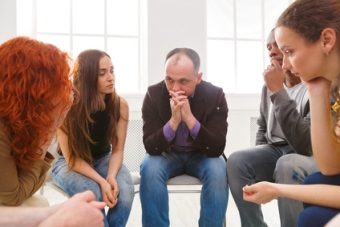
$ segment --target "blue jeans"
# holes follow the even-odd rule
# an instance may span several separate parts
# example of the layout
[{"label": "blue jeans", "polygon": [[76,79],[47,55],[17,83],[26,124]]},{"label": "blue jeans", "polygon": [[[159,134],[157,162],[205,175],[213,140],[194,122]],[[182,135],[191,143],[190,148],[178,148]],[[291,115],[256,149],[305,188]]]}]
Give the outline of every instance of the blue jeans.
[{"label": "blue jeans", "polygon": [[[282,146],[276,146],[268,145],[261,145],[235,152],[228,157],[227,168],[229,184],[231,192],[239,211],[242,227],[254,226],[259,227],[267,226],[263,219],[263,215],[261,209],[261,205],[243,200],[243,196],[242,187],[253,184],[260,181],[267,181],[285,184],[301,184],[306,176],[319,170],[314,158],[296,154],[290,145]],[[299,213],[303,210],[303,206],[302,202],[286,198],[279,198],[278,202],[281,224],[284,227],[292,227],[297,226],[297,218]]]},{"label": "blue jeans", "polygon": [[141,164],[140,175],[141,175],[140,188],[140,197],[142,208],[142,225],[145,227],[162,227],[170,225],[169,216],[169,206],[167,185],[166,183],[168,179],[182,174],[185,174],[199,178],[202,182],[202,189],[200,202],[201,204],[199,226],[223,226],[223,222],[225,218],[228,200],[228,189],[226,169],[226,164],[223,157],[213,158],[208,158],[204,153],[196,152],[182,152],[173,151],[169,152],[164,152],[159,156],[146,155]]},{"label": "blue jeans", "polygon": [[[105,226],[116,227],[125,226],[129,217],[131,209],[134,196],[134,187],[130,173],[128,169],[122,164],[116,178],[119,187],[118,202],[114,207],[109,209],[106,216],[104,208],[102,211],[105,217],[104,220]],[[102,201],[102,197],[101,190],[100,186],[96,182],[89,178],[72,170],[68,172],[69,168],[64,157],[60,156],[53,168],[52,173],[52,177],[56,185],[57,185],[65,191],[71,196],[77,193],[89,190],[93,191],[95,195],[97,201]],[[111,151],[110,153],[104,155],[97,159],[93,163],[95,170],[106,180],[109,163],[109,159],[111,155]]]},{"label": "blue jeans", "polygon": [[[312,205],[304,203],[304,205],[303,203],[305,209],[299,214],[298,221],[298,226],[301,227],[319,227],[323,226],[335,216],[340,213],[340,209],[336,209]],[[332,176],[325,176],[323,175],[319,172],[312,174],[305,179],[303,183],[304,184],[319,184],[340,185],[340,175]]]}]

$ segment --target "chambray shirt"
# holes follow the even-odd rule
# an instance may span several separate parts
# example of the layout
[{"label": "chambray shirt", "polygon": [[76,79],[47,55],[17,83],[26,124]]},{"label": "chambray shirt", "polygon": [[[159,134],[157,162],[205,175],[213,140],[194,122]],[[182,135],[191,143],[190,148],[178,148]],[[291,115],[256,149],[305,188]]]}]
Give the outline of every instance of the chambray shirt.
[{"label": "chambray shirt", "polygon": [[[189,134],[195,141],[201,125],[200,124],[196,118],[196,122],[193,128],[190,131],[187,125],[184,121],[180,122],[176,131],[173,130],[170,126],[170,119],[163,128],[163,133],[165,137],[165,138],[169,143],[176,137],[175,145],[171,148],[177,151],[188,152],[196,150],[196,148],[189,143],[187,142]],[[187,98],[189,98],[189,102],[191,105],[191,101],[194,96],[195,91]]]}]

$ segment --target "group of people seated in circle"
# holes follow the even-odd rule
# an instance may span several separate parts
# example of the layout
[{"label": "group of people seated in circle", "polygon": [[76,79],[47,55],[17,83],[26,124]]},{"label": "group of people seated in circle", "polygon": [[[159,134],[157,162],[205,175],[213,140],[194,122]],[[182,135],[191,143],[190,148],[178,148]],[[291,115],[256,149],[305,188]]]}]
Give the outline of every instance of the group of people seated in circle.
[{"label": "group of people seated in circle", "polygon": [[[142,226],[170,226],[167,180],[178,175],[185,174],[198,178],[202,181],[201,204],[199,226],[224,226],[230,190],[239,212],[242,226],[266,226],[260,205],[277,198],[280,216],[281,226],[340,226],[340,220],[340,100],[340,0],[297,0],[282,13],[267,40],[267,47],[271,64],[263,72],[264,85],[262,90],[256,147],[233,152],[228,158],[224,154],[228,124],[228,107],[225,94],[221,88],[203,80],[200,70],[200,58],[196,51],[189,48],[175,48],[166,55],[164,79],[148,88],[142,105],[143,137],[146,154],[140,166],[140,198],[142,209]],[[0,226],[126,226],[134,199],[134,187],[129,170],[123,163],[124,147],[129,119],[129,109],[127,101],[116,93],[114,66],[109,55],[103,51],[92,49],[81,52],[74,63],[67,53],[54,46],[26,37],[16,37],[0,45],[0,201],[4,206],[0,206]],[[72,197],[65,202],[46,208],[16,207],[35,194],[42,184],[54,158],[47,149],[56,137],[59,143],[58,150],[60,156],[52,168],[52,176],[55,183]]]}]

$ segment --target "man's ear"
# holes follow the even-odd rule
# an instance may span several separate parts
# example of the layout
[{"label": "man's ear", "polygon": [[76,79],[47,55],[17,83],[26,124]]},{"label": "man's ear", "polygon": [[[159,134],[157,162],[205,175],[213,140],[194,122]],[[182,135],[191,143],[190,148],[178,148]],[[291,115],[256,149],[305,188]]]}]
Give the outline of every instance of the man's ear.
[{"label": "man's ear", "polygon": [[325,28],[322,32],[320,38],[320,39],[322,46],[324,52],[326,53],[330,53],[333,49],[335,46],[337,39],[336,33],[334,29],[330,28]]},{"label": "man's ear", "polygon": [[199,84],[201,82],[203,74],[201,71],[199,74],[198,72],[196,84]]}]

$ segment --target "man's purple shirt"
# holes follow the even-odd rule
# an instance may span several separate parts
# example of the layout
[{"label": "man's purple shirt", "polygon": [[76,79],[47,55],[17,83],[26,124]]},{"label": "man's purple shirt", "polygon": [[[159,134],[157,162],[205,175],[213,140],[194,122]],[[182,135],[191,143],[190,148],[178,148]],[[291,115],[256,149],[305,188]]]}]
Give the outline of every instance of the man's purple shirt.
[{"label": "man's purple shirt", "polygon": [[[176,131],[173,130],[170,125],[170,119],[163,128],[163,133],[165,137],[165,138],[169,143],[176,137],[175,145],[172,148],[177,151],[189,152],[197,149],[189,143],[187,142],[189,134],[194,140],[195,140],[200,129],[200,124],[196,118],[196,122],[193,128],[190,131],[187,125],[184,121],[180,122]],[[191,100],[194,96],[195,90],[190,96],[189,102],[191,103]]]}]

